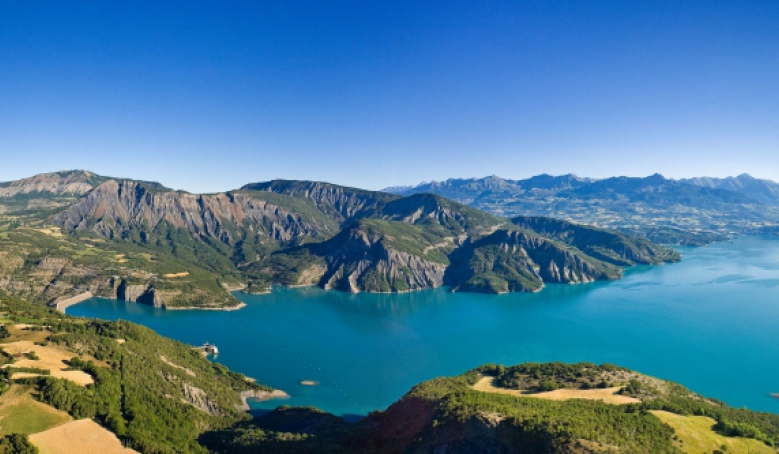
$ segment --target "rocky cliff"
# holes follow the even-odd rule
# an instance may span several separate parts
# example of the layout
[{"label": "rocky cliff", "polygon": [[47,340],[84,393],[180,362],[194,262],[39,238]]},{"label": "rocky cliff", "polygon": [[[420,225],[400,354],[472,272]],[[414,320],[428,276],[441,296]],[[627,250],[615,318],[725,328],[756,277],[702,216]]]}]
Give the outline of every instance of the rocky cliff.
[{"label": "rocky cliff", "polygon": [[69,229],[91,230],[106,238],[122,238],[133,228],[147,235],[162,225],[188,231],[194,238],[214,238],[227,244],[235,244],[242,236],[238,230],[245,227],[248,231],[266,236],[275,241],[288,242],[302,236],[333,235],[335,230],[332,224],[323,219],[312,219],[283,207],[242,192],[207,195],[196,195],[172,190],[160,191],[138,182],[109,180],[89,192],[79,202],[52,218],[53,224]]},{"label": "rocky cliff", "polygon": [[[315,250],[324,256],[327,267],[320,281],[320,285],[326,289],[332,288],[354,292],[362,291],[385,292],[395,292],[438,287],[442,285],[446,264],[434,261],[437,257],[423,253],[417,254],[399,247],[395,241],[412,236],[399,238],[398,233],[408,226],[389,225],[389,223],[373,221],[363,221],[346,229],[334,238]],[[432,244],[426,243],[425,247],[435,248]]]},{"label": "rocky cliff", "polygon": [[500,229],[487,236],[465,245],[450,256],[452,264],[446,275],[446,283],[458,291],[474,291],[494,293],[502,293],[516,291],[538,291],[547,283],[566,283],[570,284],[621,278],[621,270],[616,267],[561,244],[528,231],[512,229]]},{"label": "rocky cliff", "polygon": [[347,187],[321,182],[284,180],[275,180],[269,182],[248,184],[241,189],[248,190],[269,192],[307,199],[313,201],[320,210],[340,223],[348,223],[354,220],[373,216],[388,203],[402,197],[383,192],[371,191]]}]

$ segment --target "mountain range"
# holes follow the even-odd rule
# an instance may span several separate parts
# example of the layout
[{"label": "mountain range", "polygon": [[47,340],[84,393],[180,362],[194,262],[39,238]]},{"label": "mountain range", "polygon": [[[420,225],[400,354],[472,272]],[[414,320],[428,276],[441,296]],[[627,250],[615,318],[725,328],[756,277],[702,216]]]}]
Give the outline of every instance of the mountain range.
[{"label": "mountain range", "polygon": [[84,292],[168,307],[219,307],[239,305],[226,290],[267,291],[270,285],[311,286],[355,292],[401,292],[447,285],[455,291],[491,292],[540,291],[546,283],[573,283],[617,279],[626,265],[662,263],[681,259],[675,251],[623,233],[549,219],[505,218],[432,194],[399,195],[340,186],[321,182],[279,180],[245,185],[239,189],[218,194],[195,194],[169,189],[157,183],[103,177],[82,170],[41,175],[3,185],[0,248],[0,288],[25,297],[54,303]]},{"label": "mountain range", "polygon": [[728,178],[695,178],[683,180],[672,180],[657,174],[642,178],[618,177],[597,180],[569,174],[560,176],[540,175],[524,180],[508,180],[495,176],[467,179],[451,179],[441,182],[423,183],[417,186],[387,188],[387,191],[403,195],[423,193],[434,193],[500,216],[511,217],[521,215],[554,217],[591,225],[616,229],[663,243],[699,245],[728,238],[735,234],[776,233],[779,228],[779,184],[769,180],[756,179],[746,174]]},{"label": "mountain range", "polygon": [[[774,452],[779,439],[779,416],[730,407],[675,384],[612,365],[547,363],[507,366],[488,364],[454,377],[440,377],[417,385],[394,404],[353,423],[313,408],[282,407],[250,420],[245,399],[286,395],[206,359],[200,352],[131,323],[77,318],[15,297],[19,296],[41,303],[65,304],[74,296],[96,294],[165,307],[229,308],[239,306],[229,290],[267,291],[269,285],[313,285],[346,291],[397,292],[448,285],[455,291],[500,292],[541,290],[547,283],[575,283],[620,278],[624,267],[677,261],[682,257],[674,250],[622,231],[546,216],[522,214],[499,216],[427,191],[394,194],[346,187],[321,182],[280,180],[249,184],[225,193],[195,194],[173,190],[156,183],[108,177],[72,170],[0,184],[0,395],[4,408],[3,427],[38,418],[36,428],[0,437],[0,452],[33,452],[53,430],[91,425],[89,437],[137,452],[291,453],[652,452]],[[663,178],[594,180],[541,176],[518,185],[495,178],[486,183],[498,194],[552,194],[607,207],[680,205],[704,207],[711,216],[723,207],[746,212],[771,207],[729,187],[736,183],[717,180],[699,184],[671,181]],[[452,197],[462,197],[482,183],[450,184]],[[87,438],[71,442],[73,450]]]}]

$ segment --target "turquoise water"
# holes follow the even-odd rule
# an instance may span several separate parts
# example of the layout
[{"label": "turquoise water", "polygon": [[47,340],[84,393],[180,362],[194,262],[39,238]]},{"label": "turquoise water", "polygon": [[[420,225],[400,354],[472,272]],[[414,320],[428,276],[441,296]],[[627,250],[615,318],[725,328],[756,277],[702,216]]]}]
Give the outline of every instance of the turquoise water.
[{"label": "turquoise water", "polygon": [[[312,405],[337,414],[361,414],[386,407],[419,382],[443,375],[454,375],[488,362],[512,364],[528,361],[573,361],[610,362],[681,383],[693,390],[740,407],[779,413],[779,400],[768,396],[779,388],[779,241],[744,237],[732,243],[717,244],[703,248],[681,248],[685,260],[677,264],[632,269],[621,281],[575,285],[554,285],[537,294],[484,295],[448,292],[441,289],[398,295],[349,294],[315,289],[275,289],[270,295],[236,295],[249,306],[236,312],[168,311],[106,299],[92,299],[68,309],[68,314],[106,319],[127,319],[147,326],[164,335],[192,344],[215,343],[221,350],[218,361],[265,384],[288,391],[291,399],[257,404],[256,408],[272,408],[279,404]],[[316,380],[320,386],[300,386],[301,380]]]}]

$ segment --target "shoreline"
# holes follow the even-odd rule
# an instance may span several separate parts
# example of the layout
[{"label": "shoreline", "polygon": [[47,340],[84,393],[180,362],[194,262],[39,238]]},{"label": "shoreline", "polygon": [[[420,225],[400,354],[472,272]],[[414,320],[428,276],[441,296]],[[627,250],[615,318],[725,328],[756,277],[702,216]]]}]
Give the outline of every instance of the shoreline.
[{"label": "shoreline", "polygon": [[242,302],[235,306],[225,307],[172,307],[164,306],[163,308],[166,310],[196,310],[219,311],[236,311],[241,309],[247,306],[247,304]]},{"label": "shoreline", "polygon": [[240,392],[241,404],[235,406],[240,410],[245,411],[251,411],[248,401],[253,400],[260,402],[277,399],[287,399],[292,396],[281,390],[275,389],[272,391],[268,391],[248,390]]},{"label": "shoreline", "polygon": [[[95,296],[90,292],[87,292],[68,299],[50,306],[63,313],[68,308],[91,298],[114,300],[114,298],[110,298]],[[235,306],[225,307],[170,307],[166,306],[160,307],[160,309],[177,311],[175,310],[196,310],[219,311],[236,311],[242,309],[248,305],[243,302],[241,302]],[[154,308],[155,306],[147,304],[134,302],[136,304],[147,306]],[[115,299],[118,301],[128,302],[129,301]]]}]

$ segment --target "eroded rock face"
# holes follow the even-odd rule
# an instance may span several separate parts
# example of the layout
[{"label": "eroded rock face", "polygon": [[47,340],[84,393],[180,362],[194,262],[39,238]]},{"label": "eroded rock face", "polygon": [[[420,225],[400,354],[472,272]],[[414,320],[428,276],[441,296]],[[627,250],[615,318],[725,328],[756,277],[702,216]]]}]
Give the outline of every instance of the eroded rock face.
[{"label": "eroded rock face", "polygon": [[186,229],[195,238],[216,238],[228,244],[235,244],[236,229],[245,226],[278,241],[290,241],[300,236],[314,236],[329,232],[331,226],[306,220],[302,216],[287,209],[242,193],[229,193],[209,195],[198,195],[175,191],[163,191],[153,190],[138,182],[109,180],[97,187],[68,209],[55,216],[52,221],[56,225],[69,229],[91,230],[107,238],[121,238],[133,227],[147,233],[164,224],[180,229]]},{"label": "eroded rock face", "polygon": [[213,416],[220,416],[221,414],[220,410],[217,404],[201,389],[182,381],[182,390],[186,401],[192,406]]},{"label": "eroded rock face", "polygon": [[131,302],[137,302],[147,291],[149,285],[129,285],[123,281],[117,288],[116,299]]},{"label": "eroded rock face", "polygon": [[538,267],[540,277],[544,282],[553,283],[578,283],[604,279],[613,279],[621,276],[621,270],[602,263],[598,264],[595,260],[590,259],[583,254],[578,254],[571,249],[562,247],[542,237],[522,232],[499,231],[495,234],[504,244],[518,246],[522,248]]},{"label": "eroded rock face", "polygon": [[441,286],[446,268],[445,264],[433,262],[416,255],[396,250],[383,241],[383,235],[368,232],[356,228],[338,236],[346,236],[337,248],[329,252],[326,258],[327,270],[321,280],[321,285],[326,289],[339,289],[354,292],[365,290],[376,292],[393,292],[415,290],[426,288],[435,288]]},{"label": "eroded rock face", "polygon": [[306,181],[273,180],[275,181],[245,185],[243,189],[270,192],[298,197],[304,197],[314,202],[318,208],[340,223],[344,223],[373,215],[387,203],[400,198],[399,196],[381,192],[364,190],[340,186],[327,183]]}]

